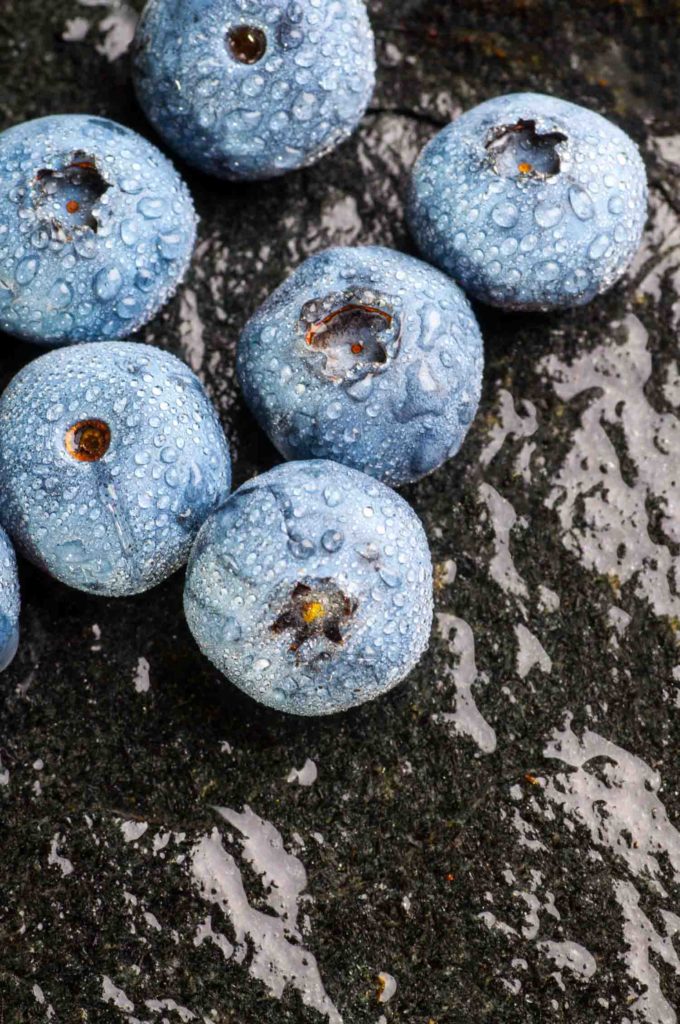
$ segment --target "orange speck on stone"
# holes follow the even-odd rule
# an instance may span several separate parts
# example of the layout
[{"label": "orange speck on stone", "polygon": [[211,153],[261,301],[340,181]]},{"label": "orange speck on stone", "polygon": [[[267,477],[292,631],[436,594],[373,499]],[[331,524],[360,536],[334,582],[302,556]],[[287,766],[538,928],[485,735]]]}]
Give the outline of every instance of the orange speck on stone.
[{"label": "orange speck on stone", "polygon": [[363,352],[363,345],[359,343],[356,343],[351,346],[351,350],[353,354],[358,355]]},{"label": "orange speck on stone", "polygon": [[446,876],[446,880],[449,882],[453,882],[455,879],[455,875],[449,872]]},{"label": "orange speck on stone", "polygon": [[66,205],[67,212],[70,214],[76,214],[80,208],[80,204],[74,200],[70,200]]},{"label": "orange speck on stone", "polygon": [[527,174],[531,172],[533,168],[531,164],[527,162],[522,162],[518,164],[518,169],[521,174]]},{"label": "orange speck on stone", "polygon": [[540,785],[539,781],[537,777],[530,773],[525,773],[524,778],[526,782],[532,785]]}]

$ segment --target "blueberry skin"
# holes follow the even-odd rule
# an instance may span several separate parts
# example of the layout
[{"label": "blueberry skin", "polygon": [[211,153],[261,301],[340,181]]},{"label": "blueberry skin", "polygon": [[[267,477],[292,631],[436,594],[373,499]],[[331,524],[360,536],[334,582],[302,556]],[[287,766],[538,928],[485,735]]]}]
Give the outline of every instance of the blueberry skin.
[{"label": "blueberry skin", "polygon": [[268,299],[246,326],[238,346],[237,374],[246,399],[258,422],[285,458],[329,458],[369,474],[395,487],[430,473],[459,450],[479,403],[483,365],[483,343],[477,323],[463,292],[443,274],[420,261],[383,247],[329,249],[310,258]]},{"label": "blueberry skin", "polygon": [[24,555],[62,582],[89,593],[118,596],[140,593],[161,582],[184,564],[202,522],[228,497],[231,479],[229,449],[215,412],[196,376],[174,356],[149,346],[123,342],[100,342],[51,351],[26,366],[12,381],[0,399],[0,520]]},{"label": "blueberry skin", "polygon": [[18,647],[19,632],[20,594],[15,553],[11,543],[6,533],[0,528],[0,671],[6,669],[14,658]]},{"label": "blueberry skin", "polygon": [[201,529],[188,565],[184,604],[188,623],[202,651],[234,684],[265,705],[297,715],[325,715],[369,701],[391,689],[412,670],[428,644],[433,612],[431,558],[425,533],[415,513],[399,495],[371,478],[335,463],[321,460],[283,464],[242,486]]},{"label": "blueberry skin", "polygon": [[191,164],[212,175],[229,180],[251,180],[271,178],[319,161],[353,133],[368,106],[375,84],[375,42],[363,0],[177,0],[150,0],[141,18],[135,41],[134,76],[138,99],[150,121],[172,149]]},{"label": "blueberry skin", "polygon": [[196,237],[196,218],[190,193],[170,162],[144,138],[109,120],[90,116],[66,115],[46,117],[15,126],[0,134],[0,330],[37,344],[60,344],[125,337],[151,319],[176,290],[188,267]]},{"label": "blueberry skin", "polygon": [[409,198],[409,221],[414,238],[425,257],[452,276],[469,293],[484,302],[512,310],[548,310],[583,305],[613,285],[625,272],[639,245],[647,210],[647,186],[645,169],[636,145],[623,131],[597,113],[551,96],[526,93],[501,96],[479,105],[445,128],[426,146],[414,169]]}]

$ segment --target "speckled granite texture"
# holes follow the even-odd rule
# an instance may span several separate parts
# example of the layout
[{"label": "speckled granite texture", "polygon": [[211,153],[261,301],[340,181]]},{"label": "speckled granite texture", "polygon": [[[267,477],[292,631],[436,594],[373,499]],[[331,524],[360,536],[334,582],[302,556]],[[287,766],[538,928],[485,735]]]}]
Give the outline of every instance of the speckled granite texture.
[{"label": "speckled granite texture", "polygon": [[[405,492],[426,525],[436,565],[436,625],[431,650],[407,684],[375,703],[323,721],[297,720],[258,707],[225,683],[199,654],[181,617],[182,576],[141,597],[115,603],[68,591],[23,563],[23,645],[0,683],[0,1020],[5,1024],[148,1024],[323,1024],[498,1024],[672,1024],[680,1004],[680,649],[680,525],[678,334],[680,311],[680,138],[677,4],[648,0],[460,0],[373,0],[380,68],[378,92],[357,136],[319,166],[265,185],[227,186],[187,173],[202,220],[192,271],[174,303],[145,331],[145,339],[184,357],[206,383],[234,446],[236,485],[277,458],[247,415],[234,383],[234,347],[246,318],[303,258],[329,244],[384,244],[412,251],[402,209],[409,171],[420,148],[450,117],[499,92],[522,89],[556,93],[611,117],[639,143],[651,178],[651,211],[641,252],[621,286],[579,311],[543,316],[480,311],[488,366],[480,412],[458,458]],[[0,31],[0,126],[58,111],[93,111],[151,135],[134,101],[124,47],[133,16],[129,8],[71,0],[4,0]],[[34,353],[2,338],[2,383]]]}]

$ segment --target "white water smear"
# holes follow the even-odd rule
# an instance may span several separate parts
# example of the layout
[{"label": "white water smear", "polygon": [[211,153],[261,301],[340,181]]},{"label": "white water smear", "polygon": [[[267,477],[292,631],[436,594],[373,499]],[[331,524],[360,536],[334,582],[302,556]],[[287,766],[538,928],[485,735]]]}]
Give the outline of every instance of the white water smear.
[{"label": "white water smear", "polygon": [[263,983],[274,996],[280,998],[288,984],[298,991],[304,1004],[316,1010],[333,1024],[342,1024],[342,1018],[326,993],[315,958],[302,944],[302,936],[297,924],[300,899],[307,885],[305,866],[284,848],[281,835],[272,824],[263,820],[246,807],[241,814],[226,808],[217,808],[220,815],[241,833],[244,858],[261,878],[269,907],[274,913],[260,911],[250,905],[236,861],[224,848],[221,835],[217,827],[193,846],[190,858],[192,874],[203,900],[219,907],[231,924],[235,937],[234,959],[240,963],[249,955],[249,973]]},{"label": "white water smear", "polygon": [[[640,894],[631,882],[618,880],[614,885],[614,893],[624,915],[624,939],[628,948],[623,957],[630,975],[641,989],[631,990],[628,1008],[632,1018],[647,1024],[677,1024],[677,1013],[663,993],[659,972],[650,959],[651,954],[655,961],[660,959],[680,976],[680,962],[672,940],[680,925],[680,921],[675,914],[661,911],[665,921],[667,934],[663,936],[659,934],[639,905]],[[624,1017],[623,1024],[629,1019]]]},{"label": "white water smear", "polygon": [[671,822],[658,794],[661,782],[659,774],[639,758],[594,732],[586,730],[580,740],[571,729],[571,717],[567,716],[564,728],[555,731],[544,752],[546,757],[559,760],[570,767],[571,771],[555,773],[545,781],[544,793],[552,803],[561,806],[574,820],[588,829],[595,845],[604,847],[620,856],[634,876],[645,878],[661,896],[665,896],[663,862],[666,858],[680,882],[680,833]]},{"label": "white water smear", "polygon": [[318,775],[318,769],[316,763],[308,757],[302,768],[298,769],[293,768],[289,773],[286,780],[289,783],[296,783],[301,786],[306,787],[310,787],[317,781]]},{"label": "white water smear", "polygon": [[[483,482],[479,488],[479,496],[486,506],[495,536],[495,550],[489,566],[490,575],[504,593],[518,598],[527,598],[529,593],[526,583],[515,566],[510,547],[511,532],[517,523],[517,516],[513,507],[504,497],[489,484]],[[524,607],[522,601],[518,600],[520,608]]]},{"label": "white water smear", "polygon": [[[139,16],[135,10],[123,0],[77,0],[81,6],[89,8],[107,8],[110,12],[99,21],[97,28],[103,37],[101,42],[96,45],[96,51],[106,57],[109,62],[114,62],[128,51],[134,39]],[[82,41],[84,35],[79,38],[73,38],[74,29],[73,20],[82,22],[86,19],[73,19],[66,23],[66,30],[62,37],[67,41]],[[79,28],[82,33],[82,24]],[[66,37],[70,35],[71,39]]]},{"label": "white water smear", "polygon": [[62,39],[66,42],[83,42],[88,35],[90,27],[90,23],[87,19],[80,17],[67,19],[64,30],[62,34]]},{"label": "white water smear", "polygon": [[[508,438],[525,440],[534,435],[537,429],[537,418],[536,407],[529,400],[522,400],[517,407],[512,394],[505,389],[500,389],[498,396],[499,408],[496,421],[490,430],[489,439],[480,456],[480,461],[483,466],[488,466],[504,445]],[[523,444],[518,452],[515,463],[515,470],[527,484],[531,476],[530,459],[536,447],[532,444]]]},{"label": "white water smear", "polygon": [[134,820],[126,820],[120,822],[120,827],[125,843],[134,842],[141,838],[148,829],[149,826],[147,822]]},{"label": "white water smear", "polygon": [[380,987],[378,997],[378,1001],[383,1004],[388,1003],[394,996],[397,990],[397,980],[390,973],[383,971],[378,974],[378,981]]},{"label": "white water smear", "polygon": [[483,753],[489,754],[494,752],[497,742],[495,730],[484,718],[476,704],[472,691],[473,685],[487,682],[486,677],[479,673],[476,665],[474,636],[470,627],[464,620],[447,613],[439,613],[436,618],[439,635],[448,643],[449,649],[454,658],[454,665],[447,664],[445,668],[446,677],[453,681],[455,688],[455,708],[453,712],[440,712],[432,716],[434,722],[453,725],[456,731],[473,739]]},{"label": "white water smear", "polygon": [[[597,963],[594,957],[585,947],[578,943],[570,941],[554,941],[546,940],[538,943],[538,947],[549,958],[554,962],[559,972],[566,969],[578,979],[586,980],[592,977],[597,971]],[[560,972],[559,978],[560,984],[562,980]]]},{"label": "white water smear", "polygon": [[[546,757],[558,759],[569,767],[569,772],[555,774],[545,785],[545,794],[552,803],[561,806],[572,821],[589,829],[594,850],[604,848],[617,854],[633,878],[645,880],[661,898],[668,898],[664,877],[669,870],[674,884],[680,883],[680,832],[670,820],[658,793],[661,783],[659,774],[641,759],[594,732],[586,730],[580,739],[573,733],[569,716],[563,728],[555,732],[545,751]],[[676,1011],[664,994],[660,976],[655,965],[659,958],[680,977],[680,961],[672,940],[680,929],[680,919],[673,910],[657,906],[657,916],[665,923],[662,935],[640,906],[640,893],[630,878],[613,878],[613,892],[624,917],[623,934],[626,950],[622,957],[632,982],[628,1008],[629,1015],[622,1022],[638,1021],[644,1024],[677,1024]]]},{"label": "white water smear", "polygon": [[[648,600],[657,615],[680,616],[680,556],[674,555],[670,545],[680,544],[680,478],[677,455],[680,445],[680,420],[673,412],[658,412],[647,399],[644,389],[652,374],[652,359],[646,330],[637,318],[630,314],[621,325],[612,325],[612,338],[578,357],[570,366],[551,355],[542,362],[559,397],[566,402],[592,392],[564,462],[554,478],[548,504],[557,510],[562,528],[562,542],[587,568],[616,578],[621,585],[633,581],[637,595]],[[607,429],[624,437],[628,457],[624,467]],[[656,537],[652,536],[648,507],[657,506]]]},{"label": "white water smear", "polygon": [[135,1008],[134,1003],[130,1000],[122,989],[115,985],[108,976],[103,976],[102,981],[102,1001],[113,1004],[116,1008],[128,1013],[132,1012]]},{"label": "white water smear", "polygon": [[59,847],[64,841],[63,836],[58,833],[52,838],[48,860],[48,865],[53,866],[57,866],[61,871],[63,876],[68,876],[74,872],[74,866],[70,860],[59,853]]},{"label": "white water smear", "polygon": [[178,1015],[180,1021],[187,1022],[198,1019],[192,1011],[181,1005],[171,998],[165,999],[154,999],[145,1001],[145,1006],[154,1013],[159,1013],[163,1011],[167,1011],[172,1012]]},{"label": "white water smear", "polygon": [[0,786],[9,786],[10,779],[10,775],[9,770],[3,767],[2,759],[0,757]]},{"label": "white water smear", "polygon": [[133,679],[134,686],[137,693],[144,693],[149,691],[150,687],[150,665],[147,659],[143,657],[139,657]]},{"label": "white water smear", "polygon": [[520,678],[524,679],[535,666],[542,672],[550,674],[552,667],[552,660],[546,652],[537,637],[527,628],[522,624],[516,624],[515,631],[518,646],[517,657],[517,670]]},{"label": "white water smear", "polygon": [[197,294],[193,289],[187,287],[181,292],[179,313],[180,323],[179,322],[180,343],[186,360],[193,371],[198,374],[202,370],[205,356],[205,328],[200,316]]}]

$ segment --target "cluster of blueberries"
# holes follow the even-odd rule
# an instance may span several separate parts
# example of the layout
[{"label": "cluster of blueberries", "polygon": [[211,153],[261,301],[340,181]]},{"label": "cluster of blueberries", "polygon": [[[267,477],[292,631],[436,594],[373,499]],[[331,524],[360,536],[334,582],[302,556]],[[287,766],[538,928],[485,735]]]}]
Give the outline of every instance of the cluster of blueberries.
[{"label": "cluster of blueberries", "polygon": [[[184,612],[201,649],[236,685],[271,707],[300,714],[326,714],[385,693],[412,669],[427,645],[432,619],[432,569],[427,539],[415,513],[391,487],[420,479],[458,451],[478,406],[483,366],[482,337],[463,289],[481,301],[510,309],[547,310],[585,303],[619,279],[636,253],[646,215],[646,173],[636,146],[621,130],[591,111],[549,96],[516,93],[483,103],[448,126],[424,149],[412,175],[408,209],[413,238],[429,264],[380,247],[332,249],[311,257],[276,291],[246,325],[238,347],[238,376],[248,405],[287,462],[230,493],[231,455],[216,414],[195,374],[166,352],[121,340],[152,318],[183,280],[196,238],[196,219],[190,193],[170,162],[153,145],[117,123],[90,116],[54,116],[16,126],[0,135],[0,330],[38,344],[59,346],[24,367],[0,398],[0,522],[23,555],[64,583],[90,593],[117,596],[146,592],[188,562]],[[269,178],[318,161],[352,132],[368,106],[375,80],[375,45],[363,0],[150,0],[140,22],[134,56],[136,90],[148,117],[173,150],[197,168],[230,181]],[[18,643],[19,593],[13,547],[0,530],[0,668],[10,663]]]}]

